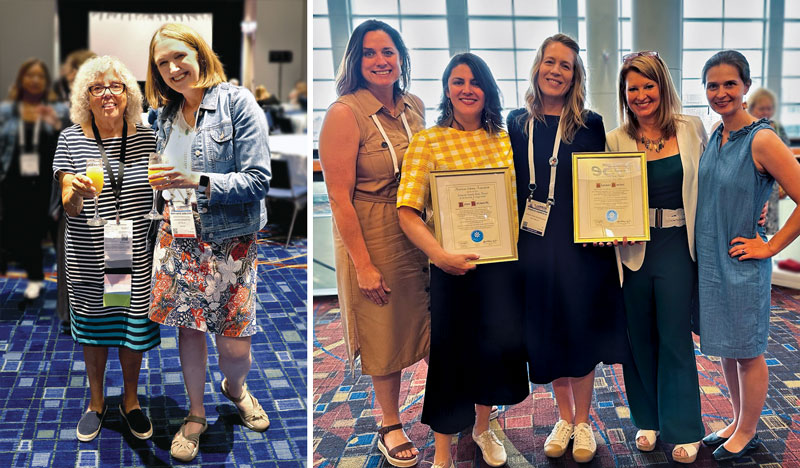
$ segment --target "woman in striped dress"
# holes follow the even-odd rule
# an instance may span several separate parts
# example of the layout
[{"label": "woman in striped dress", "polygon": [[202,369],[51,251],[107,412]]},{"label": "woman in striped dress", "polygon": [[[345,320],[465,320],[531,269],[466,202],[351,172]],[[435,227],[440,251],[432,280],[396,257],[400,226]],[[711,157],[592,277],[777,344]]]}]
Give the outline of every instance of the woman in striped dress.
[{"label": "woman in striped dress", "polygon": [[[88,408],[78,424],[77,436],[80,441],[90,441],[99,433],[106,410],[103,392],[105,369],[109,347],[117,347],[123,373],[124,391],[120,410],[134,436],[144,440],[152,436],[152,425],[139,406],[137,390],[143,352],[160,344],[159,326],[148,319],[152,253],[147,251],[146,235],[150,222],[142,218],[152,205],[152,191],[147,178],[148,154],[155,150],[155,135],[140,123],[142,96],[135,78],[117,58],[105,56],[91,59],[83,65],[76,76],[70,111],[71,120],[79,123],[64,130],[60,135],[53,165],[54,173],[62,188],[62,199],[67,217],[65,238],[67,283],[71,307],[71,334],[83,348],[91,396]],[[116,219],[132,221],[132,249],[130,301],[128,306],[104,306],[104,283],[107,279],[104,257],[104,227],[86,224],[94,212],[94,202],[98,207],[99,215],[113,224]],[[104,188],[95,201],[96,194],[90,178],[86,176],[87,158],[104,159]],[[106,304],[119,301],[110,301],[106,293]]]}]

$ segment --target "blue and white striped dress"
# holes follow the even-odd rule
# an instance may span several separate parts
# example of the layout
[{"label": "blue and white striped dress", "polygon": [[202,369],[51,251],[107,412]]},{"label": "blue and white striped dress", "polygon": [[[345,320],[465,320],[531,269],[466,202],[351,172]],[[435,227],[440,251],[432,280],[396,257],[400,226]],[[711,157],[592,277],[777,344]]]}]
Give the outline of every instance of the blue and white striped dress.
[{"label": "blue and white striped dress", "polygon": [[[155,151],[155,136],[150,128],[136,125],[137,134],[128,136],[123,186],[120,201],[120,218],[133,220],[132,294],[130,307],[103,307],[102,302],[104,277],[103,242],[103,227],[88,226],[87,221],[94,213],[94,200],[85,199],[81,213],[74,217],[67,216],[65,238],[66,274],[71,310],[71,330],[74,340],[84,345],[124,347],[137,351],[146,351],[160,344],[159,326],[148,318],[151,283],[152,255],[146,248],[146,236],[150,221],[141,218],[151,209],[153,193],[147,178],[148,154]],[[79,125],[74,125],[61,132],[52,168],[57,179],[59,171],[75,174],[85,174],[87,158],[102,158],[95,140],[86,136]],[[105,170],[104,187],[99,197],[99,215],[111,223],[115,218],[115,200],[108,175]],[[116,178],[118,176],[122,137],[103,139],[103,144]]]}]

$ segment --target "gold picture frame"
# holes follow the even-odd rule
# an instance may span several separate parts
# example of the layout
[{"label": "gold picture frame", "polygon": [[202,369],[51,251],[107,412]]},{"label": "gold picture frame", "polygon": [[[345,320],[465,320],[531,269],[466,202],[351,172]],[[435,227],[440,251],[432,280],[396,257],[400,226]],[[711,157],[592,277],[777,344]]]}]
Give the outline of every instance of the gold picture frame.
[{"label": "gold picture frame", "polygon": [[516,222],[513,207],[516,202],[516,195],[512,189],[511,175],[508,167],[501,168],[434,171],[430,172],[430,182],[434,222],[435,237],[445,250],[452,253],[475,253],[481,257],[473,262],[479,264],[518,260]]},{"label": "gold picture frame", "polygon": [[629,241],[650,241],[650,233],[647,175],[647,161],[645,152],[592,153],[576,153],[572,153],[574,243],[584,243],[622,241],[624,237]]}]

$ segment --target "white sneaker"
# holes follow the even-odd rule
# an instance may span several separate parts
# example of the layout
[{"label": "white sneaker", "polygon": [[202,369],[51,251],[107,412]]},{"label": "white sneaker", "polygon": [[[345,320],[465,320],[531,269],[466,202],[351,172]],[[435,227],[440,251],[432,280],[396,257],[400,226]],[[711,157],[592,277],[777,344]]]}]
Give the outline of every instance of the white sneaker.
[{"label": "white sneaker", "polygon": [[34,300],[40,296],[40,292],[44,285],[44,281],[29,281],[27,286],[24,292],[24,297],[30,300]]},{"label": "white sneaker", "polygon": [[580,423],[574,427],[573,446],[573,459],[579,463],[587,463],[592,460],[596,452],[597,447],[593,432],[588,423]]},{"label": "white sneaker", "polygon": [[451,458],[449,465],[439,464],[435,463],[431,465],[431,468],[455,468],[455,465],[453,460]]},{"label": "white sneaker", "polygon": [[545,441],[544,450],[546,456],[553,458],[561,457],[566,452],[569,442],[573,435],[574,425],[562,419],[558,421]]},{"label": "white sneaker", "polygon": [[478,446],[481,449],[484,461],[490,466],[497,467],[504,465],[507,460],[507,455],[504,446],[492,429],[488,429],[479,435],[476,435],[473,430],[472,436]]}]

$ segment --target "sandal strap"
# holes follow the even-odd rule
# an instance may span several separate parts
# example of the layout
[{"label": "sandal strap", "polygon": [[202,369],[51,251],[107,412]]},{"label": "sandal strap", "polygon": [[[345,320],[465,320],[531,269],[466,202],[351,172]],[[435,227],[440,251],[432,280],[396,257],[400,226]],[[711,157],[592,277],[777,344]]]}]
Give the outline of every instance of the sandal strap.
[{"label": "sandal strap", "polygon": [[401,431],[403,427],[402,423],[392,425],[388,426],[383,426],[378,429],[378,434],[382,435],[380,436],[384,436],[389,432],[391,432],[400,429]]},{"label": "sandal strap", "polygon": [[192,415],[189,415],[184,418],[185,423],[186,422],[192,422],[200,424],[207,426],[207,422],[206,418],[201,417]]},{"label": "sandal strap", "polygon": [[405,442],[389,450],[388,451],[389,456],[393,458],[397,458],[403,460],[416,458],[416,454],[409,457],[397,457],[397,453],[407,450],[412,450],[414,447],[413,443],[409,442]]},{"label": "sandal strap", "polygon": [[221,386],[221,390],[224,396],[231,401],[235,403],[239,403],[243,401],[249,394],[248,388],[246,383],[243,384],[242,390],[242,394],[238,398],[234,398],[228,391],[227,384],[227,379],[223,379]]}]

